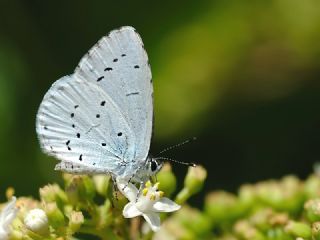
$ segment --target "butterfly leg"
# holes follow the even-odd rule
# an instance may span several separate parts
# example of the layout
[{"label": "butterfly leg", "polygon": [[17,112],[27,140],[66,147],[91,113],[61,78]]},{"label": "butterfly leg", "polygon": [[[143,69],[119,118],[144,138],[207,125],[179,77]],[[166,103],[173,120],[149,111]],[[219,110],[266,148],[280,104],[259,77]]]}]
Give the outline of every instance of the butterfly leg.
[{"label": "butterfly leg", "polygon": [[139,197],[142,191],[145,187],[145,183],[146,182],[142,181],[141,180],[139,188],[136,198],[135,202],[136,201],[137,202],[138,201],[138,197]]},{"label": "butterfly leg", "polygon": [[[136,202],[137,202],[139,195],[140,197],[141,192],[145,185],[145,183],[146,182],[142,181],[140,183],[139,189],[136,196]],[[131,184],[132,179],[134,178],[135,174],[134,174],[128,179],[128,183],[122,188],[122,191],[124,191],[126,187],[127,187],[130,182]]]},{"label": "butterfly leg", "polygon": [[128,180],[127,184],[122,188],[122,191],[124,191],[126,187],[127,187],[129,183],[131,183],[132,180],[134,176],[133,174]]},{"label": "butterfly leg", "polygon": [[118,191],[116,179],[112,174],[111,177],[111,178],[113,182],[113,189],[114,195],[116,200],[118,201]]}]

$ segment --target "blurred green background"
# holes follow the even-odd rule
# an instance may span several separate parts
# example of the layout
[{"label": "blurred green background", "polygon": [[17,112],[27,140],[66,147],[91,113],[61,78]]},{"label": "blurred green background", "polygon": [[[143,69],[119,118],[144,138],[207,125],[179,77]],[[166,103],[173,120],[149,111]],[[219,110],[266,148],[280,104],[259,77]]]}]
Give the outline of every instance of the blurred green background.
[{"label": "blurred green background", "polygon": [[[242,183],[276,177],[291,173],[304,177],[312,171],[313,162],[320,161],[320,0],[221,1],[143,1],[92,1],[74,0],[36,1],[0,0],[0,194],[0,199],[4,199],[4,191],[9,186],[15,186],[17,195],[37,195],[38,187],[61,178],[60,173],[52,171],[56,161],[41,153],[35,131],[35,120],[37,109],[45,93],[53,82],[62,76],[72,73],[82,56],[104,35],[112,29],[125,25],[133,25],[141,35],[148,52],[153,73],[155,93],[155,136],[152,146],[152,153],[156,154],[164,148],[195,136],[198,140],[165,155],[179,160],[196,162],[204,165],[209,172],[205,190],[220,188],[234,190]],[[174,171],[182,178],[187,169],[174,164]]]}]

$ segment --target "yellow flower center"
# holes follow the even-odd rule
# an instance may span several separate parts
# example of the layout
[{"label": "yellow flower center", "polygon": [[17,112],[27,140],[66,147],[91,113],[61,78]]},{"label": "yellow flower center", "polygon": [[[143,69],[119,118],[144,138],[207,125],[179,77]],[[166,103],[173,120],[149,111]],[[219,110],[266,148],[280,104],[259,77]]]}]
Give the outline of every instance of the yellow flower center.
[{"label": "yellow flower center", "polygon": [[159,182],[158,182],[152,186],[152,184],[149,180],[147,183],[146,181],[145,187],[142,191],[142,195],[140,196],[137,202],[137,208],[144,212],[151,208],[153,206],[154,202],[160,199],[164,196],[164,192],[158,190],[159,186]]}]

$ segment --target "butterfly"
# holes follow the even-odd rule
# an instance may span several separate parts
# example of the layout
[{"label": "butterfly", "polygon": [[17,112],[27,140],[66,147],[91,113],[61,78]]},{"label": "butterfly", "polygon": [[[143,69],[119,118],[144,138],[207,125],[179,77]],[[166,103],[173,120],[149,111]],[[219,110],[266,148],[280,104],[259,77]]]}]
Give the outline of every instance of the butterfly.
[{"label": "butterfly", "polygon": [[162,163],[148,156],[153,126],[153,88],[151,71],[147,54],[140,36],[133,27],[126,26],[112,31],[97,42],[80,61],[73,74],[62,77],[54,83],[45,95],[40,105],[36,119],[36,130],[42,150],[46,153],[60,160],[54,169],[76,174],[109,174],[114,178],[118,177],[141,183],[145,182],[162,168]]}]

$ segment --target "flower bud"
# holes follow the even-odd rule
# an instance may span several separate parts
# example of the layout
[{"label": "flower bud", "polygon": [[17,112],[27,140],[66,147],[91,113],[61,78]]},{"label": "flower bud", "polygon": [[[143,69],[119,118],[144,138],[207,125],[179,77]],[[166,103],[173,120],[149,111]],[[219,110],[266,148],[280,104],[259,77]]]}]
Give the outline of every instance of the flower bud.
[{"label": "flower bud", "polygon": [[253,226],[247,221],[243,220],[237,222],[234,227],[234,230],[237,236],[238,235],[241,239],[246,240],[264,240],[265,238],[261,232]]},{"label": "flower bud", "polygon": [[316,175],[312,175],[306,179],[304,186],[304,190],[307,196],[307,198],[319,198],[320,196],[320,177]]},{"label": "flower bud", "polygon": [[307,224],[301,222],[291,221],[286,225],[285,230],[286,232],[295,237],[301,237],[306,239],[310,239],[311,237],[311,227]]},{"label": "flower bud", "polygon": [[320,221],[320,200],[319,198],[317,199],[313,199],[309,200],[305,203],[304,208],[306,212],[306,216],[311,222]]},{"label": "flower bud", "polygon": [[274,213],[272,209],[270,208],[263,208],[259,210],[258,210],[255,212],[253,214],[249,219],[251,224],[263,231],[267,230],[271,228],[270,222],[269,221],[271,217]]},{"label": "flower bud", "polygon": [[26,231],[21,231],[21,228],[18,229],[20,230],[13,229],[11,232],[10,236],[10,240],[24,240],[26,239],[25,232]]},{"label": "flower bud", "polygon": [[249,207],[251,207],[254,203],[256,200],[256,191],[254,186],[249,184],[245,184],[240,187],[238,195],[239,197],[240,202],[241,202],[245,205]]},{"label": "flower bud", "polygon": [[57,229],[64,226],[65,224],[65,218],[63,214],[59,208],[58,208],[56,203],[54,202],[46,204],[45,209],[45,211],[47,215],[49,222],[49,223],[53,228]]},{"label": "flower bud", "polygon": [[220,191],[218,192],[213,192],[208,194],[205,199],[205,211],[211,218],[213,222],[220,225],[221,224],[235,220],[237,218],[242,215],[243,209],[236,196],[230,193]]},{"label": "flower bud", "polygon": [[95,175],[92,177],[95,188],[98,193],[103,196],[106,196],[107,194],[108,189],[110,185],[110,179],[111,177],[107,175],[102,175],[103,174],[99,175]]},{"label": "flower bud", "polygon": [[70,213],[69,220],[69,228],[72,232],[73,233],[74,233],[79,230],[84,221],[84,217],[82,213],[82,212],[73,211]]},{"label": "flower bud", "polygon": [[[115,212],[110,210],[113,208],[111,201],[113,200],[106,199],[103,205],[98,207],[99,222],[99,226],[100,228],[104,228],[108,226],[112,223],[113,219],[113,213]],[[117,201],[116,199],[115,201]],[[122,197],[123,199],[123,196]]]},{"label": "flower bud", "polygon": [[274,213],[276,214],[272,214],[274,215],[270,217],[269,221],[271,225],[271,226],[275,227],[273,226],[283,226],[287,224],[289,220],[289,217],[287,213]]},{"label": "flower bud", "polygon": [[155,233],[152,239],[154,240],[173,239],[179,239],[188,240],[199,239],[199,237],[197,238],[195,233],[190,229],[186,227],[180,222],[172,218],[168,218],[165,222],[164,221],[159,231],[155,232]]},{"label": "flower bud", "polygon": [[201,166],[197,166],[195,167],[189,167],[188,170],[187,174],[184,181],[184,187],[178,194],[175,201],[179,204],[182,204],[189,198],[194,194],[198,192],[202,189],[204,182],[207,176],[207,173],[205,169]]},{"label": "flower bud", "polygon": [[178,222],[181,222],[183,226],[190,230],[198,236],[202,236],[211,232],[212,227],[211,223],[211,219],[206,215],[201,212],[197,209],[186,206],[185,206],[179,210],[175,215],[175,220],[176,218]]},{"label": "flower bud", "polygon": [[[265,239],[282,240],[294,240],[291,235],[284,231],[285,230],[281,227],[273,227],[268,229],[267,230],[267,237],[266,235]],[[300,238],[296,238],[295,240],[300,240],[298,239]],[[301,240],[303,240],[303,239],[299,239]]]},{"label": "flower bud", "polygon": [[192,195],[198,192],[202,189],[204,182],[207,176],[207,172],[206,169],[199,165],[195,167],[189,167],[188,170],[184,183],[186,188],[188,188]]},{"label": "flower bud", "polygon": [[312,225],[312,239],[315,240],[320,240],[320,222],[314,222]]},{"label": "flower bud", "polygon": [[67,198],[65,192],[56,184],[49,184],[39,189],[40,196],[43,201],[47,203],[53,202],[57,202],[59,204],[67,202]]},{"label": "flower bud", "polygon": [[24,219],[25,226],[30,230],[38,234],[43,235],[47,235],[48,233],[49,228],[48,227],[48,219],[46,213],[41,209],[32,209],[34,210],[30,210],[26,215]]},{"label": "flower bud", "polygon": [[81,202],[93,201],[93,199],[95,195],[95,187],[93,182],[91,178],[87,176],[83,175],[75,176],[71,178],[69,182],[66,183],[66,193],[70,202],[75,205],[79,204]]},{"label": "flower bud", "polygon": [[70,182],[74,176],[73,174],[69,173],[67,173],[63,172],[62,175],[63,181],[64,179],[64,184],[67,185],[69,181]]},{"label": "flower bud", "polygon": [[11,199],[14,195],[15,191],[13,187],[8,187],[6,191],[6,195],[7,199]]}]

